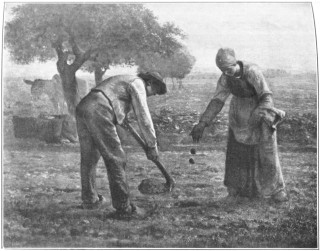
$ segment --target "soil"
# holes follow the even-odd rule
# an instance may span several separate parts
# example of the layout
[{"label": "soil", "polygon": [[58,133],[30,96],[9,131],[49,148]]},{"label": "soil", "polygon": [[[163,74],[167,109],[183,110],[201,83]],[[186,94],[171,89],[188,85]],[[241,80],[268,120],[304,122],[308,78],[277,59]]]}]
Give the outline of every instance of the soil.
[{"label": "soil", "polygon": [[165,181],[162,175],[152,162],[146,159],[144,152],[130,147],[126,148],[128,160],[127,176],[130,187],[132,200],[135,204],[147,211],[147,217],[140,219],[133,219],[124,221],[105,218],[105,213],[112,211],[106,171],[102,162],[99,163],[97,174],[97,185],[100,193],[107,198],[106,207],[99,210],[82,210],[78,208],[81,202],[80,177],[79,171],[80,157],[77,146],[71,145],[48,145],[41,143],[30,146],[24,141],[20,145],[5,149],[3,153],[4,195],[3,207],[4,217],[3,225],[4,235],[4,246],[8,248],[46,248],[108,247],[185,248],[305,248],[317,248],[317,171],[316,152],[291,152],[293,145],[288,145],[288,150],[283,146],[280,154],[289,200],[283,203],[275,203],[271,200],[263,199],[249,200],[245,198],[228,199],[226,189],[223,185],[225,149],[224,142],[217,147],[207,146],[192,157],[196,159],[195,164],[189,164],[190,152],[177,147],[175,151],[160,152],[161,160],[176,181],[176,185],[171,193],[156,195],[146,195],[139,192],[138,186],[143,179],[152,178]]},{"label": "soil", "polygon": [[[269,199],[229,198],[223,184],[225,159],[228,103],[224,108],[212,127],[207,128],[200,144],[193,144],[189,135],[190,130],[212,96],[214,85],[210,83],[201,83],[196,79],[189,83],[184,83],[186,90],[171,92],[164,96],[150,98],[149,104],[157,129],[161,162],[176,181],[175,189],[169,193],[150,195],[140,193],[138,187],[142,180],[149,178],[165,181],[161,173],[153,163],[146,158],[145,154],[138,145],[128,139],[125,148],[127,155],[127,176],[132,202],[146,211],[146,216],[122,220],[104,217],[114,210],[111,205],[107,172],[101,160],[97,169],[97,186],[99,191],[106,199],[106,204],[98,210],[84,210],[79,208],[81,202],[79,145],[70,143],[52,144],[30,139],[22,140],[13,138],[11,119],[12,115],[34,115],[35,106],[28,106],[28,98],[23,98],[24,102],[17,103],[23,96],[11,97],[6,93],[4,116],[2,163],[2,217],[3,247],[8,248],[317,248],[317,214],[318,182],[316,132],[316,83],[304,78],[276,78],[268,80],[275,94],[276,107],[287,111],[290,123],[279,131],[279,154],[289,200],[282,203],[276,203]],[[17,81],[12,81],[11,88],[20,88]],[[26,88],[22,94],[27,97],[28,93]],[[196,150],[194,155],[190,152],[192,148]],[[194,164],[188,162],[192,157]]]}]

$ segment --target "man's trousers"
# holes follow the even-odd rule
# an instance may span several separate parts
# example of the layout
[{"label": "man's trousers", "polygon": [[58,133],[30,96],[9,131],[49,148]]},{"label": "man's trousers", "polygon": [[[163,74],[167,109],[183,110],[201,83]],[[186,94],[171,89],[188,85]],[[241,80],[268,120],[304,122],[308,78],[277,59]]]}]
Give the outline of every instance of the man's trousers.
[{"label": "man's trousers", "polygon": [[110,191],[111,192],[112,204],[115,209],[120,210],[127,208],[130,204],[129,197],[129,189],[127,184],[125,171],[126,163],[126,155],[122,148],[120,140],[116,130],[116,118],[111,104],[107,98],[103,93],[92,91],[80,102],[76,109],[77,128],[80,143],[81,157],[81,175],[82,197],[83,203],[88,204],[95,203],[98,199],[98,194],[96,188],[96,167],[101,155],[107,169]]}]

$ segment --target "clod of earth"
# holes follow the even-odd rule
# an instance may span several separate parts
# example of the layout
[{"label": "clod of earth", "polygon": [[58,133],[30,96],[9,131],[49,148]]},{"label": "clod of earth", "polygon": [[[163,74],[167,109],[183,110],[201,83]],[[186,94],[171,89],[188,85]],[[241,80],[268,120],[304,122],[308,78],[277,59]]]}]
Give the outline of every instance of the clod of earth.
[{"label": "clod of earth", "polygon": [[196,154],[196,151],[193,147],[190,151],[191,154]]},{"label": "clod of earth", "polygon": [[81,234],[80,230],[76,228],[72,228],[70,231],[70,235],[73,236],[77,236]]},{"label": "clod of earth", "polygon": [[193,158],[190,158],[189,161],[190,164],[195,164],[195,162]]},{"label": "clod of earth", "polygon": [[149,179],[145,179],[139,184],[138,189],[142,194],[159,194],[169,192],[169,186],[161,180],[152,178],[147,178]]},{"label": "clod of earth", "polygon": [[185,207],[196,207],[202,205],[199,202],[191,200],[186,200],[188,201],[180,201],[175,203],[174,205],[178,207],[184,208]]}]

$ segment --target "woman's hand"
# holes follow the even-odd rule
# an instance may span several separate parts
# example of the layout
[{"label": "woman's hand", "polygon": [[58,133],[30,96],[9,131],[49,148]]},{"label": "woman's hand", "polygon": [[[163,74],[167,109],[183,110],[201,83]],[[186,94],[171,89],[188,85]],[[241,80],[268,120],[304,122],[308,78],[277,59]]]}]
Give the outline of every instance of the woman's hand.
[{"label": "woman's hand", "polygon": [[193,141],[193,142],[198,143],[200,139],[201,138],[202,138],[203,133],[206,126],[206,123],[204,122],[199,122],[198,124],[194,126],[190,134],[191,137],[192,135]]}]

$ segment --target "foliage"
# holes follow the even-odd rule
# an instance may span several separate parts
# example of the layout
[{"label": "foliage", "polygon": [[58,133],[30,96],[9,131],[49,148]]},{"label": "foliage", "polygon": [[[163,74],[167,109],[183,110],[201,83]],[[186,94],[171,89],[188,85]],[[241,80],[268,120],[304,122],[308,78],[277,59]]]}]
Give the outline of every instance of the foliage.
[{"label": "foliage", "polygon": [[[75,77],[76,72],[82,67],[90,71],[95,70],[95,77],[96,83],[100,82],[105,71],[111,64],[130,61],[144,53],[156,52],[162,55],[169,55],[182,46],[177,39],[184,37],[181,30],[173,24],[168,23],[160,25],[153,13],[141,4],[23,4],[13,9],[14,19],[5,25],[5,44],[15,62],[23,64],[29,63],[35,60],[46,61],[55,57],[54,49],[58,58],[57,63],[57,69],[61,77],[64,96],[66,100],[69,114],[75,116],[75,107],[80,101],[78,90],[78,83]],[[83,65],[89,61],[94,63],[90,64]]]},{"label": "foliage", "polygon": [[181,79],[185,77],[186,75],[190,73],[195,62],[195,58],[188,52],[187,48],[184,47],[178,50],[170,56],[162,56],[157,53],[151,53],[144,55],[136,61],[139,66],[139,70],[150,71],[158,71],[164,77],[174,78]]},{"label": "foliage", "polygon": [[164,78],[168,77],[168,70],[169,72],[168,66],[168,62],[169,58],[162,57],[159,53],[146,53],[146,54],[139,55],[141,56],[136,60],[136,64],[140,67],[138,67],[138,71],[155,71],[160,73],[163,78],[164,76]]},{"label": "foliage", "polygon": [[188,51],[185,47],[184,50],[177,51],[173,56],[169,63],[169,76],[172,78],[182,79],[183,78],[188,74],[190,73],[194,64],[196,60]]},{"label": "foliage", "polygon": [[124,62],[128,62],[138,55],[147,52],[157,52],[160,54],[168,55],[172,53],[181,46],[177,39],[184,37],[181,30],[173,24],[167,23],[161,26],[152,12],[140,4],[25,4],[14,8],[13,13],[14,19],[6,24],[5,29],[5,44],[15,62],[25,64],[29,63],[36,59],[43,62],[56,57],[55,53],[53,49],[62,43],[64,52],[68,52],[68,56],[71,61],[76,52],[73,47],[74,43],[85,52],[89,51],[90,57],[87,57],[94,63],[86,66],[87,70],[92,71],[96,65],[108,67],[108,65]]}]

